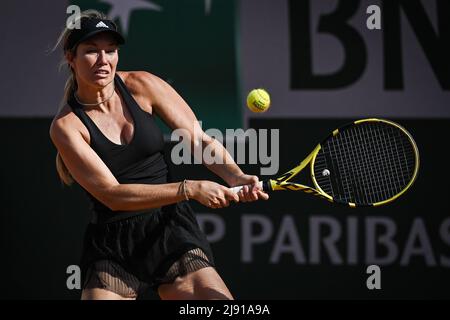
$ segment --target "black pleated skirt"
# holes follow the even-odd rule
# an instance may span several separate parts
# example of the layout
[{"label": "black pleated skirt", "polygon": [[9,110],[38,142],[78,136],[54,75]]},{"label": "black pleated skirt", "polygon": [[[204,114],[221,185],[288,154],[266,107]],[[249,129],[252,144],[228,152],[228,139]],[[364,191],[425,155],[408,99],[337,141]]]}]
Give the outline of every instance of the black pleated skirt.
[{"label": "black pleated skirt", "polygon": [[176,204],[148,210],[148,212],[122,220],[101,224],[89,224],[85,233],[81,263],[82,274],[84,279],[90,267],[98,261],[107,260],[120,265],[124,270],[152,288],[156,290],[159,285],[167,282],[167,274],[169,270],[186,252],[197,248],[203,251],[210,265],[214,266],[213,255],[209,244],[204,234],[200,229],[193,212],[187,201],[183,201]]}]

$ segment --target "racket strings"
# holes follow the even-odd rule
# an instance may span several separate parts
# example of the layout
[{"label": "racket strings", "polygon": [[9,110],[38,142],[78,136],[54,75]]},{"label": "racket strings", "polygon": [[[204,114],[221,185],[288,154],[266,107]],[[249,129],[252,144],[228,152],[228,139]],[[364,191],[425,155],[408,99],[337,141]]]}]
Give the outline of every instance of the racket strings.
[{"label": "racket strings", "polygon": [[[372,167],[375,169],[368,172],[372,182],[371,182],[373,189],[369,190],[369,194],[372,198],[371,202],[377,202],[392,197],[403,189],[409,181],[405,181],[405,175],[409,173],[407,166],[407,162],[402,161],[399,156],[394,150],[398,150],[400,130],[397,131],[397,135],[393,132],[391,127],[387,127],[390,133],[385,130],[380,130],[380,127],[370,127],[366,133],[369,143],[369,154],[371,157],[368,168]],[[406,164],[406,168],[402,166]]]},{"label": "racket strings", "polygon": [[[401,191],[408,183],[412,177],[413,171],[408,169],[408,162],[404,161],[406,158],[401,159],[399,155],[399,145],[402,146],[406,143],[410,146],[409,139],[399,129],[393,130],[394,127],[385,125],[384,127],[376,126],[368,126],[369,131],[366,135],[373,144],[369,144],[370,155],[376,162],[375,168],[367,173],[372,179],[374,188],[370,195],[373,197],[372,203],[388,199]],[[414,151],[411,147],[410,158],[414,160]],[[373,167],[374,163],[369,163],[369,168]],[[385,128],[388,130],[383,130]]]},{"label": "racket strings", "polygon": [[388,124],[378,122],[374,123],[369,122],[350,127],[340,132],[323,143],[320,151],[316,158],[314,169],[315,179],[324,192],[330,195],[337,201],[348,203],[350,202],[362,205],[376,203],[391,198],[403,190],[413,178],[416,159],[415,150],[409,138],[401,129]]}]

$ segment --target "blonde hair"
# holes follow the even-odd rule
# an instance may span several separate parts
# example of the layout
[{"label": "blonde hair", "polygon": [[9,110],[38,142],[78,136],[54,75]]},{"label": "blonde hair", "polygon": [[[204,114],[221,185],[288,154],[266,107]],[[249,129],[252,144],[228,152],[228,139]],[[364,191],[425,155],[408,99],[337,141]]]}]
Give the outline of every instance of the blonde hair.
[{"label": "blonde hair", "polygon": [[[57,113],[58,114],[67,103],[70,96],[77,88],[77,84],[74,72],[70,66],[67,61],[66,54],[75,55],[77,46],[73,47],[64,52],[64,56],[61,61],[59,65],[60,70],[64,67],[68,68],[70,72],[69,76],[65,84],[63,97],[59,106]],[[58,175],[63,184],[70,185],[75,181],[64,163],[62,158],[59,152],[57,152],[56,159],[56,167]],[[52,50],[53,52],[59,47],[65,48],[70,35],[73,30],[66,26],[61,33],[55,45]],[[75,19],[80,20],[83,18],[88,18],[107,19],[106,15],[98,11],[91,9],[80,12],[80,16]]]}]

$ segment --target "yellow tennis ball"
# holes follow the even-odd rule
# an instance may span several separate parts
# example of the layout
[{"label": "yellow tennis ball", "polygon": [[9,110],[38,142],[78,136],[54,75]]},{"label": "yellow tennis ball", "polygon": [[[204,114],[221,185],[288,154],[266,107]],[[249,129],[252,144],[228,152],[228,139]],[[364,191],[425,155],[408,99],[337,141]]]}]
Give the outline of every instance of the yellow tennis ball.
[{"label": "yellow tennis ball", "polygon": [[250,91],[247,97],[247,105],[249,109],[253,112],[265,112],[270,106],[271,101],[269,93],[266,90],[259,88],[258,89],[254,89]]}]

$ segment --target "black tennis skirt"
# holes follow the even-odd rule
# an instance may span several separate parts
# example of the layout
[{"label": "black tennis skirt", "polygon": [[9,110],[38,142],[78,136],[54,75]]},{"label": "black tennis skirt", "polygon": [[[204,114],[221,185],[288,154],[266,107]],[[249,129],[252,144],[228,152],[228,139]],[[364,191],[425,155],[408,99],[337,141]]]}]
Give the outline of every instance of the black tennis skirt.
[{"label": "black tennis skirt", "polygon": [[151,209],[145,213],[122,220],[100,224],[89,223],[85,233],[81,263],[82,275],[85,280],[87,271],[92,264],[101,260],[107,260],[117,263],[127,271],[154,289],[164,282],[165,276],[169,269],[182,255],[191,250],[197,248],[201,249],[208,259],[210,264],[214,267],[213,255],[209,244],[204,234],[200,229],[193,212],[187,201],[183,201],[175,204],[155,209]]}]

